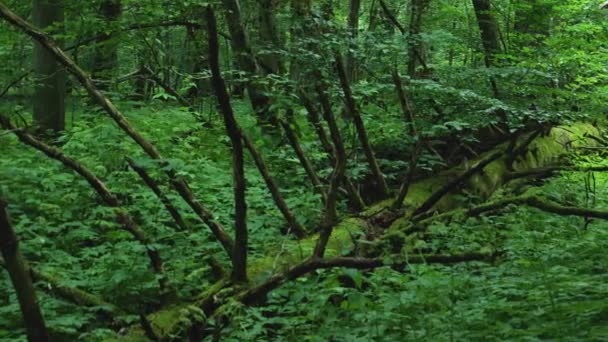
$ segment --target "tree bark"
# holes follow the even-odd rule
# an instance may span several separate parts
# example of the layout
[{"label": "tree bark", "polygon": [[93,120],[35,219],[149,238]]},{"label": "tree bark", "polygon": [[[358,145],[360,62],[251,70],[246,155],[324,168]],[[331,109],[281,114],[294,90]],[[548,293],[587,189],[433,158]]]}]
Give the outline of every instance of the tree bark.
[{"label": "tree bark", "polygon": [[411,0],[411,16],[409,29],[408,44],[408,75],[413,78],[416,76],[416,69],[418,64],[422,64],[426,70],[426,63],[424,59],[424,55],[422,49],[422,43],[420,35],[422,31],[422,17],[429,4],[430,0]]},{"label": "tree bark", "polygon": [[259,35],[262,47],[266,52],[258,55],[264,73],[269,74],[281,74],[283,71],[283,67],[280,56],[276,50],[282,47],[281,39],[277,27],[277,23],[275,17],[275,13],[278,9],[279,0],[257,0],[258,4],[258,13]]},{"label": "tree bark", "polygon": [[352,47],[349,51],[346,56],[345,62],[346,66],[346,71],[348,78],[350,82],[355,82],[357,79],[357,74],[356,59],[353,52],[351,50],[354,50],[356,46],[356,40],[358,36],[359,23],[359,19],[361,4],[361,0],[350,0],[349,3],[348,22],[347,20],[348,29],[351,40],[351,45]]},{"label": "tree bark", "polygon": [[[161,161],[161,166],[167,166],[157,148],[131,126],[127,119],[97,87],[89,76],[48,36],[18,16],[2,3],[0,1],[0,17],[30,36],[35,41],[43,46],[80,82],[90,95],[99,105],[133,141],[137,143],[148,156],[155,160]],[[215,237],[222,245],[228,254],[232,254],[233,242],[220,223],[216,221],[214,217],[201,203],[197,201],[187,182],[178,176],[176,169],[169,168],[165,172],[170,180],[172,185],[184,200],[210,229]]]},{"label": "tree bark", "polygon": [[[491,11],[491,0],[472,0],[480,31],[482,45],[484,50],[484,60],[487,68],[494,66],[495,59],[495,55],[501,52],[500,45],[498,28],[498,24]],[[490,81],[493,93],[495,98],[499,98],[499,90],[495,79],[491,76]]]},{"label": "tree bark", "polygon": [[345,98],[346,109],[347,109],[354,122],[358,137],[367,160],[371,172],[373,176],[377,191],[381,197],[385,198],[389,195],[389,190],[384,177],[376,160],[373,149],[370,143],[364,123],[356,103],[355,102],[344,68],[341,56],[337,55],[335,60],[335,64]]},{"label": "tree bark", "polygon": [[107,28],[98,35],[95,48],[93,70],[92,74],[101,90],[108,90],[118,68],[118,40],[113,26],[120,16],[122,12],[121,0],[105,0],[100,4],[99,11],[100,17],[106,21]]},{"label": "tree bark", "polygon": [[335,164],[330,181],[330,185],[327,196],[324,215],[320,235],[314,250],[314,257],[322,259],[334,226],[337,222],[338,216],[336,204],[337,202],[337,194],[340,183],[344,178],[347,160],[346,150],[343,144],[341,134],[334,114],[328,99],[320,85],[317,85],[316,91],[319,95],[323,109],[322,114],[329,128],[330,134],[334,147]]},{"label": "tree bark", "polygon": [[4,199],[0,197],[0,250],[10,277],[17,295],[18,300],[22,313],[27,335],[29,341],[34,342],[42,342],[50,340],[43,316],[42,315],[36,294],[25,258],[21,254],[18,244],[18,240],[11,223],[7,209],[7,204]]},{"label": "tree bark", "polygon": [[[65,130],[65,113],[66,75],[62,66],[57,62],[52,53],[47,50],[42,44],[35,42],[33,56],[33,67],[36,80],[33,99],[33,120],[41,134],[48,131],[55,133]],[[41,30],[53,27],[53,33],[60,33],[63,29],[64,13],[61,0],[32,0],[32,12],[33,24]]]},{"label": "tree bark", "polygon": [[[250,46],[242,20],[239,0],[223,0],[224,7],[224,11],[231,38],[231,45],[239,65],[240,69],[247,73],[247,77],[250,78],[258,74],[259,68]],[[257,115],[259,124],[266,128],[271,127],[277,127],[275,114],[270,110],[270,100],[261,87],[250,80],[246,84],[247,91],[253,108]]]},{"label": "tree bark", "polygon": [[233,266],[232,275],[232,281],[238,282],[247,282],[247,256],[248,240],[247,217],[246,188],[246,183],[244,167],[244,161],[243,144],[240,129],[234,115],[229,96],[225,83],[221,75],[219,59],[219,48],[216,19],[212,7],[208,6],[206,10],[207,23],[208,27],[209,61],[212,77],[212,84],[218,100],[220,111],[223,116],[227,134],[231,140],[232,148],[233,188],[235,207],[235,233],[234,246],[232,254],[232,262]]}]

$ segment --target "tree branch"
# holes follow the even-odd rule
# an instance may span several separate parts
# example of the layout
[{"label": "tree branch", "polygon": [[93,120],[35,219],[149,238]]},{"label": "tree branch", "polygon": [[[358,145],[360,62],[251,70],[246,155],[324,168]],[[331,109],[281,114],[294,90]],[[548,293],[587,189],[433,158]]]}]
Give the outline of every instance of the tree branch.
[{"label": "tree branch", "polygon": [[[5,5],[0,2],[0,17],[28,35],[42,46],[80,82],[89,94],[129,137],[133,139],[152,159],[161,161],[163,166],[168,166],[155,146],[134,129],[126,118],[104,94],[99,90],[90,76],[86,73],[47,35],[18,16]],[[186,181],[178,177],[175,169],[169,168],[166,172],[173,186],[194,211],[207,225],[229,255],[232,253],[233,242],[220,223],[216,221],[213,215],[199,202],[195,198]]]},{"label": "tree branch", "polygon": [[425,202],[414,211],[413,216],[415,216],[423,214],[430,210],[442,197],[460,185],[464,181],[481,171],[489,164],[499,158],[503,155],[503,151],[499,150],[492,153],[477,163],[477,164],[449,182],[430,196]]},{"label": "tree branch", "polygon": [[276,275],[272,277],[264,283],[249,290],[241,295],[241,301],[246,304],[251,304],[288,281],[293,280],[319,269],[324,269],[341,267],[361,269],[371,269],[386,266],[393,266],[399,269],[411,264],[421,264],[425,263],[434,264],[450,264],[463,262],[487,260],[493,256],[488,254],[470,253],[472,254],[454,255],[440,255],[410,256],[404,264],[397,265],[386,263],[382,258],[362,258],[338,257],[329,259],[315,258],[308,259],[302,263],[291,268],[287,271]]}]

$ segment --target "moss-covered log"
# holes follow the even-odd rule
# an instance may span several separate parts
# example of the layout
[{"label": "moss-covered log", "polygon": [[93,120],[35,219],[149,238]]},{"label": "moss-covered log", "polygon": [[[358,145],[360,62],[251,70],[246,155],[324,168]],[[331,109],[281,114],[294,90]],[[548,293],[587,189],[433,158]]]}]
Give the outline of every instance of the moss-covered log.
[{"label": "moss-covered log", "polygon": [[[432,206],[431,211],[440,214],[430,217],[419,217],[419,224],[427,224],[442,217],[440,213],[449,211],[445,216],[461,213],[467,209],[455,211],[453,209],[462,206],[458,194],[465,190],[486,199],[497,189],[513,178],[510,176],[515,172],[553,168],[570,169],[554,165],[574,146],[596,145],[593,140],[584,138],[586,134],[597,135],[597,130],[594,126],[584,123],[577,123],[566,127],[555,127],[545,135],[537,137],[528,143],[529,133],[518,139],[518,146],[524,143],[528,146],[513,160],[509,160],[507,151],[510,144],[505,143],[482,155],[477,159],[441,173],[435,176],[413,183],[404,202],[405,211],[398,216],[392,216],[385,234],[390,235],[413,227],[411,220],[412,213],[436,193],[458,179],[459,186],[452,187]],[[291,275],[309,267],[309,258],[314,249],[317,236],[310,236],[299,241],[289,240],[285,242],[280,250],[270,249],[263,253],[266,257],[251,260],[249,267],[250,282],[248,288],[243,290],[231,288],[229,283],[223,280],[215,284],[203,294],[197,302],[178,305],[164,309],[148,316],[157,335],[162,337],[182,335],[188,330],[184,322],[195,324],[192,317],[197,310],[210,313],[217,309],[227,297],[247,299],[260,287],[268,286],[269,282],[275,284],[274,279],[291,279]],[[365,237],[373,226],[374,219],[389,211],[394,201],[389,199],[376,204],[356,216],[345,218],[333,228],[322,265],[333,264],[329,260],[357,254],[357,241]],[[532,196],[525,196],[493,202],[469,209],[471,214],[502,208],[510,203],[527,205],[558,214],[608,218],[608,212],[567,207]],[[121,340],[138,341],[146,341],[145,333],[141,328],[135,327]],[[469,172],[483,162],[485,167]],[[512,163],[512,171],[509,171],[508,163]],[[279,286],[284,281],[277,281]]]}]

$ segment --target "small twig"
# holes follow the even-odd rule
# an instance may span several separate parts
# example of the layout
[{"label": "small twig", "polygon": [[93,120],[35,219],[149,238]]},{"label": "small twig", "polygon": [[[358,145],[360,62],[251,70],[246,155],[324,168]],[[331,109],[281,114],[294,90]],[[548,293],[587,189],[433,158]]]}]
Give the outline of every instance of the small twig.
[{"label": "small twig", "polygon": [[6,86],[4,88],[0,93],[0,98],[1,98],[7,94],[11,88],[21,82],[21,81],[32,73],[33,72],[29,71],[25,73],[24,73],[12,81]]}]

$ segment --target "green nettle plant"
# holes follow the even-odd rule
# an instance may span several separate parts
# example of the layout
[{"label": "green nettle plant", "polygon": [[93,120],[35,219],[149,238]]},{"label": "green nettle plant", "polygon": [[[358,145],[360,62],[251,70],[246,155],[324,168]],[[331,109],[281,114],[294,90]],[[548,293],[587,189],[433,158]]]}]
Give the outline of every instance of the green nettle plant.
[{"label": "green nettle plant", "polygon": [[96,0],[86,3],[70,0],[0,1],[0,267],[0,341],[370,341],[537,340],[600,341],[608,338],[608,256],[608,173],[605,105],[608,101],[605,57],[608,23],[601,1],[419,0],[280,1],[272,0],[152,1]]}]

